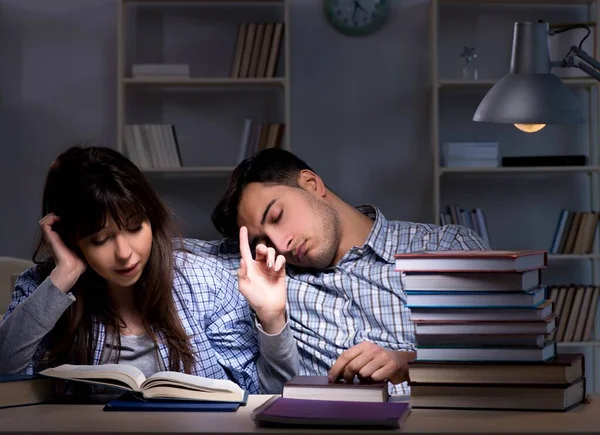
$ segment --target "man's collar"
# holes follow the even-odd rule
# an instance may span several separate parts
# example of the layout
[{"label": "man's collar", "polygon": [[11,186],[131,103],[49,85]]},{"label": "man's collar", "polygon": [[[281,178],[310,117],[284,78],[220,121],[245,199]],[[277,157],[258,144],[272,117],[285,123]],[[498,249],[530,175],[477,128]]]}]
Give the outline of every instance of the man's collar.
[{"label": "man's collar", "polygon": [[364,245],[369,247],[378,255],[385,260],[389,262],[393,262],[395,252],[392,252],[386,242],[388,238],[389,224],[387,220],[378,208],[370,205],[361,205],[354,207],[359,211],[369,218],[374,221],[373,225]]}]

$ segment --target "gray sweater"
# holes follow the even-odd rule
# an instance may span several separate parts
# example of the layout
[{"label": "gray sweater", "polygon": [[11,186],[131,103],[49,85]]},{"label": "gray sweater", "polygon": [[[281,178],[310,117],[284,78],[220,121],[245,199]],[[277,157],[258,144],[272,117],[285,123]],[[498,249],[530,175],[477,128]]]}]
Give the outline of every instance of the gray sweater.
[{"label": "gray sweater", "polygon": [[[29,297],[17,305],[11,314],[7,314],[0,324],[0,373],[17,373],[25,370],[30,363],[43,338],[49,333],[66,309],[74,302],[75,298],[72,294],[65,294],[52,284],[50,278],[46,278]],[[299,363],[296,345],[288,323],[286,323],[284,329],[277,334],[271,335],[265,333],[258,327],[258,338],[260,353],[257,363],[257,367],[260,389],[262,393],[280,393],[284,383],[297,373]]]}]

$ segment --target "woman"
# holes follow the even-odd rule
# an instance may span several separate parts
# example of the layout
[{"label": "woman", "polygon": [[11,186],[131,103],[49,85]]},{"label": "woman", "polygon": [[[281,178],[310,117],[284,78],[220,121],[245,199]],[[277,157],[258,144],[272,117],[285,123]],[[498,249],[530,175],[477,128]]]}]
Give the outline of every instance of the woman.
[{"label": "woman", "polygon": [[[124,363],[136,366],[147,376],[162,370],[179,371],[205,377],[231,379],[250,393],[280,392],[284,382],[294,374],[297,361],[297,352],[287,323],[277,331],[256,331],[253,327],[248,304],[237,290],[235,278],[215,260],[177,249],[173,242],[176,232],[170,213],[136,166],[115,150],[98,147],[74,147],[61,154],[50,167],[43,194],[41,228],[43,236],[34,254],[35,267],[22,274],[17,281],[13,299],[0,326],[0,373],[36,372],[46,367],[64,364],[91,364]],[[283,277],[265,290],[285,294],[285,283]],[[261,301],[257,317],[274,309]],[[272,272],[281,277],[282,269]]]}]

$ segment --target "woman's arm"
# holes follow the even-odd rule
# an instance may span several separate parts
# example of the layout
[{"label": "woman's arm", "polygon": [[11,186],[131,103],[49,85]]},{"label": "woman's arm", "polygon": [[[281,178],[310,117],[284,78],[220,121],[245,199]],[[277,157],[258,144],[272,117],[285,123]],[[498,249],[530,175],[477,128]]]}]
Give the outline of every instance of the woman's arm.
[{"label": "woman's arm", "polygon": [[53,327],[64,312],[74,301],[73,297],[64,293],[54,285],[49,277],[40,283],[40,277],[36,269],[32,268],[23,273],[18,279],[12,301],[3,319],[0,323],[0,373],[17,373],[25,371],[32,373],[32,360],[42,340]]}]

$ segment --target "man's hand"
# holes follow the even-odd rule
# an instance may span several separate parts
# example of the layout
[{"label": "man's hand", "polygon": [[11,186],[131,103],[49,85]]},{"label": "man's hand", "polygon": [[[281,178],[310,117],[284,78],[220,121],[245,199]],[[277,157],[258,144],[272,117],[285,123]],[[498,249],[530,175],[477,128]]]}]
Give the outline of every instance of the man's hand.
[{"label": "man's hand", "polygon": [[262,244],[256,246],[256,259],[253,259],[248,240],[247,227],[241,226],[239,236],[241,257],[240,266],[238,273],[239,289],[255,312],[265,332],[271,334],[277,333],[283,329],[285,322],[286,297],[287,295],[285,269],[285,258],[281,255],[276,257],[274,249]]},{"label": "man's hand", "polygon": [[376,381],[388,380],[393,384],[398,384],[408,380],[408,362],[413,360],[416,356],[415,352],[398,351],[385,349],[371,342],[365,341],[343,352],[330,370],[328,376],[330,381],[335,381],[342,378],[348,382],[353,382],[355,376],[364,379],[369,379]]}]

